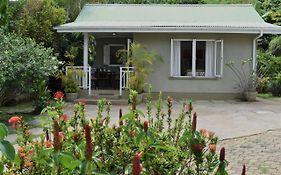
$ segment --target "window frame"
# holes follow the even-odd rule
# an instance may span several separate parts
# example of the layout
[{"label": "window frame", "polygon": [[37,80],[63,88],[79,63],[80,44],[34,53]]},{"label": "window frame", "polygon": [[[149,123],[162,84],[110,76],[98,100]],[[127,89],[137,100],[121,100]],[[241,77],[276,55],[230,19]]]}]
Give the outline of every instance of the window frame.
[{"label": "window frame", "polygon": [[[224,44],[222,39],[216,40],[218,39],[171,39],[171,50],[170,61],[171,65],[170,70],[170,76],[176,78],[215,78],[222,77],[223,75],[223,54]],[[204,42],[210,41],[214,42],[214,75],[212,76],[196,76],[196,42],[199,41],[206,41]],[[174,56],[174,42],[176,41],[180,41],[178,42],[187,41],[192,41],[192,75],[190,76],[173,75],[174,69],[174,60],[173,62]],[[217,43],[221,42],[221,58],[220,56],[221,61],[220,63],[221,68],[220,75],[217,75],[217,69],[216,65],[217,57]],[[179,67],[181,66],[180,63],[182,61],[179,61]]]},{"label": "window frame", "polygon": [[[126,50],[126,44],[109,44],[105,45],[104,46],[104,53],[105,51],[106,50],[105,47],[108,46],[109,47],[108,51],[109,53],[106,54],[109,56],[109,58],[107,58],[109,61],[108,67],[109,66],[119,66],[119,67],[123,65],[122,63],[120,64],[111,64],[110,60],[110,47],[115,46],[122,46],[124,50],[125,48]],[[104,55],[103,62],[105,65],[106,59],[106,55],[105,52]]]}]

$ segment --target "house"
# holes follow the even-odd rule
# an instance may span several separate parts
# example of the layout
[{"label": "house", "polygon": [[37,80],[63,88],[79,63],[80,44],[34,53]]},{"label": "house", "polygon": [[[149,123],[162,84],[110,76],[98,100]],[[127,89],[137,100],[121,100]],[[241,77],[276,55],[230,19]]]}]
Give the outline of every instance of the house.
[{"label": "house", "polygon": [[[261,37],[265,34],[281,34],[281,27],[264,22],[252,5],[244,4],[198,5],[178,5],[156,4],[142,5],[124,4],[87,4],[83,9],[75,21],[70,23],[64,24],[55,28],[59,32],[80,32],[84,34],[84,56],[83,69],[85,73],[83,79],[82,88],[91,90],[93,82],[92,74],[93,69],[101,73],[111,72],[114,76],[120,78],[112,79],[103,79],[109,82],[117,81],[116,89],[120,88],[120,94],[122,93],[122,89],[126,88],[126,71],[123,70],[121,63],[116,59],[116,50],[129,48],[128,45],[132,42],[140,43],[150,50],[154,50],[160,54],[165,63],[154,64],[154,71],[147,82],[152,85],[155,92],[161,91],[174,97],[190,96],[194,98],[208,98],[217,99],[234,98],[239,92],[234,88],[237,82],[233,73],[224,64],[232,60],[239,64],[242,59],[252,59],[248,72],[256,69],[257,62],[256,55],[257,39]],[[96,60],[94,65],[88,65],[88,45],[95,44],[96,52]],[[89,43],[89,35],[94,35],[96,42]],[[102,81],[102,75],[99,84],[104,84],[105,89],[107,83]]]}]

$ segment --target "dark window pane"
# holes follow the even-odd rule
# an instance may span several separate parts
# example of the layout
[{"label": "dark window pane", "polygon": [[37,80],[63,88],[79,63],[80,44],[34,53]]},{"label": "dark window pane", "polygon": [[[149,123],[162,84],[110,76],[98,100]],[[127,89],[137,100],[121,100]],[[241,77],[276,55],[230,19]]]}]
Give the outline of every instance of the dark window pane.
[{"label": "dark window pane", "polygon": [[122,63],[116,55],[117,51],[125,48],[122,46],[110,46],[110,64],[114,64],[112,65],[117,64],[122,64]]},{"label": "dark window pane", "polygon": [[192,41],[181,41],[180,47],[181,53],[180,52],[181,60],[180,64],[181,66],[181,76],[191,76],[192,72]]},{"label": "dark window pane", "polygon": [[206,47],[206,42],[204,41],[197,41],[196,44],[196,76],[205,76],[205,63]]}]

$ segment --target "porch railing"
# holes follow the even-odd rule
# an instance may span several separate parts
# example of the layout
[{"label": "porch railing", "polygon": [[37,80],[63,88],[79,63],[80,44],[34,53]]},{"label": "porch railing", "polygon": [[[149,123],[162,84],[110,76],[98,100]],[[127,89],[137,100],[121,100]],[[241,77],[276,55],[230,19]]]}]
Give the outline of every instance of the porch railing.
[{"label": "porch railing", "polygon": [[129,83],[131,76],[134,71],[135,68],[133,67],[120,67],[120,97],[122,94],[122,90],[129,89]]},{"label": "porch railing", "polygon": [[73,77],[73,78],[77,83],[79,87],[79,88],[88,89],[89,96],[91,93],[91,68],[92,67],[88,66],[86,68],[87,73],[85,75],[84,71],[84,67],[82,66],[67,66],[66,69],[66,74],[69,74],[70,72],[70,70]]}]

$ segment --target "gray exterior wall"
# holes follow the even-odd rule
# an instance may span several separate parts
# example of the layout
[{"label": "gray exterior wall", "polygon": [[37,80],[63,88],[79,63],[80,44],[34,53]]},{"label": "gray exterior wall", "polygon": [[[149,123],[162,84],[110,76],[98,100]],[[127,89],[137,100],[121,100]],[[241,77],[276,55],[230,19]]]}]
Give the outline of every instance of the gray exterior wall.
[{"label": "gray exterior wall", "polygon": [[[240,65],[242,59],[248,59],[253,57],[252,54],[253,40],[256,35],[242,34],[195,34],[173,33],[135,33],[133,39],[133,41],[141,44],[145,46],[149,49],[158,52],[162,57],[165,63],[156,63],[154,66],[154,71],[147,82],[153,85],[153,91],[158,92],[158,91],[169,92],[174,94],[195,94],[195,96],[201,96],[205,94],[209,94],[209,96],[214,96],[210,98],[212,98],[217,96],[232,97],[238,94],[238,90],[234,88],[237,84],[236,78],[233,73],[229,68],[224,64],[232,60],[237,64]],[[197,79],[187,78],[174,78],[170,77],[170,69],[171,61],[170,57],[171,53],[171,39],[222,39],[224,42],[224,58],[223,77],[210,79],[206,78]],[[250,63],[248,70],[253,66]]]}]

